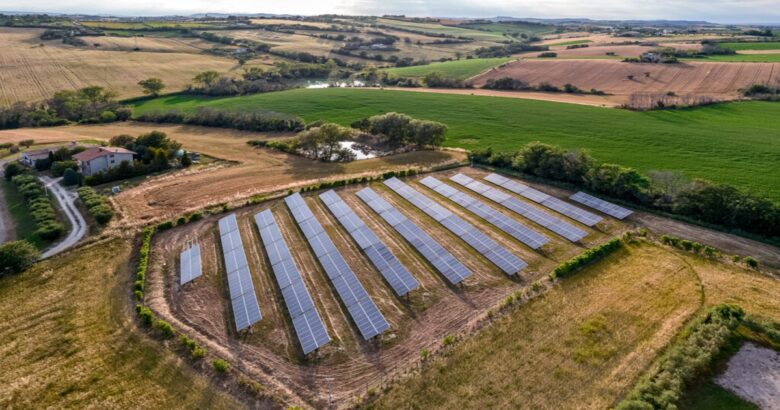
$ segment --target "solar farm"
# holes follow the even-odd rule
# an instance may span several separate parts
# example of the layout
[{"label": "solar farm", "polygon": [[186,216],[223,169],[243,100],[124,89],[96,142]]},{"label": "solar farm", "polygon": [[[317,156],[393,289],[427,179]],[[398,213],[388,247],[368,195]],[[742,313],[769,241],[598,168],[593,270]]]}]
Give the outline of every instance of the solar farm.
[{"label": "solar farm", "polygon": [[573,199],[540,191],[518,180],[466,167],[432,174],[346,186],[335,189],[292,194],[211,217],[159,235],[163,255],[177,268],[169,271],[166,299],[177,319],[247,363],[254,363],[282,378],[282,385],[302,391],[313,400],[328,388],[328,380],[339,379],[339,394],[349,395],[375,382],[393,369],[415,360],[426,344],[463,329],[507,295],[547,275],[559,263],[621,232],[627,226],[620,219],[629,211],[579,192]]}]

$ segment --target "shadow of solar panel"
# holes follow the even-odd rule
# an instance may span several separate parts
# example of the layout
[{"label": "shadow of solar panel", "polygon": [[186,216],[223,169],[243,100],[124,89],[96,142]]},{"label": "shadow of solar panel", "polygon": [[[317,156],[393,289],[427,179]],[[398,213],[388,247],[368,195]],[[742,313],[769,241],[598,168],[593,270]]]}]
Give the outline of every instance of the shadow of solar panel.
[{"label": "shadow of solar panel", "polygon": [[285,240],[281,238],[268,243],[265,238],[274,239],[274,235],[265,231],[280,231],[270,210],[266,210],[254,216],[258,224],[258,228],[270,261],[272,253],[280,261],[276,263],[271,263],[273,272],[280,289],[297,336],[305,355],[326,344],[331,340],[324,326],[298,270],[293,261]]},{"label": "shadow of solar panel", "polygon": [[[519,258],[513,255],[478,229],[435,202],[422,193],[414,191],[416,194],[410,202],[427,214],[442,224],[442,225],[464,241],[509,275],[516,274],[519,270],[510,271],[504,269],[516,266],[520,266],[525,267],[527,264]],[[393,181],[388,186],[398,193],[402,188],[412,189],[407,185],[394,177],[384,182]],[[506,257],[511,260],[506,264],[502,259],[492,256],[496,253],[489,253],[488,251],[495,248],[500,248],[504,250],[502,254],[511,255]],[[432,181],[433,177],[428,177],[429,184]]]},{"label": "shadow of solar panel", "polygon": [[632,211],[612,203],[593,196],[581,191],[570,196],[571,199],[584,205],[621,220],[627,217],[633,213]]},{"label": "shadow of solar panel", "polygon": [[456,284],[472,274],[452,256],[454,264],[448,264],[441,261],[441,257],[437,255],[433,248],[440,250],[445,254],[451,256],[448,252],[441,247],[435,240],[426,234],[416,225],[407,218],[369,188],[366,188],[358,192],[358,197],[376,212],[402,236],[452,284]]}]

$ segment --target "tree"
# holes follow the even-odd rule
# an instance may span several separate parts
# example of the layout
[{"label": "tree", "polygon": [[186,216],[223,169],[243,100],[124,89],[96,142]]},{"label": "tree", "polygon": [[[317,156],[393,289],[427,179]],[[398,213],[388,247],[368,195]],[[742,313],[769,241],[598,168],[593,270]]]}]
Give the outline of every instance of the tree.
[{"label": "tree", "polygon": [[25,168],[20,164],[16,162],[10,162],[5,165],[4,172],[4,176],[7,181],[11,181],[14,176],[19,175],[25,172]]},{"label": "tree", "polygon": [[63,185],[67,186],[71,186],[76,185],[79,183],[79,177],[78,173],[71,168],[68,168],[64,171],[63,176]]},{"label": "tree", "polygon": [[23,239],[18,241],[13,241],[0,245],[0,274],[5,273],[16,273],[24,271],[35,263],[39,256],[38,250],[31,244]]},{"label": "tree", "polygon": [[418,120],[414,120],[409,123],[410,131],[409,131],[411,142],[420,147],[427,146],[441,146],[445,139],[445,135],[447,130],[447,126],[441,123],[432,121]]},{"label": "tree", "polygon": [[219,76],[218,72],[211,70],[205,71],[198,74],[193,78],[193,82],[200,85],[205,87],[209,87],[216,81]]},{"label": "tree", "polygon": [[32,139],[27,139],[19,141],[18,145],[23,147],[28,148],[34,144],[34,140]]},{"label": "tree", "polygon": [[192,165],[192,161],[188,153],[185,151],[181,159],[181,163],[182,167],[186,168]]},{"label": "tree", "polygon": [[162,80],[158,78],[153,77],[138,82],[138,85],[142,87],[144,94],[154,96],[158,96],[165,86]]},{"label": "tree", "polygon": [[135,137],[126,134],[123,134],[112,137],[109,141],[109,145],[119,147],[127,147],[135,142]]}]

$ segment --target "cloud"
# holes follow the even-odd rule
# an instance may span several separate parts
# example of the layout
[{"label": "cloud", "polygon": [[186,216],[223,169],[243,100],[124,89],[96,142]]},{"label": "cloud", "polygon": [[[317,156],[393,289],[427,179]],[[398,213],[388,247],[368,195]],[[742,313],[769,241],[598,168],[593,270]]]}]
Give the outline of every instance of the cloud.
[{"label": "cloud", "polygon": [[14,11],[25,11],[130,15],[152,15],[185,14],[208,12],[233,13],[320,14],[330,13],[367,15],[400,14],[412,16],[459,17],[492,17],[500,15],[519,17],[551,18],[580,17],[599,19],[666,19],[707,20],[726,23],[780,23],[780,10],[777,0],[594,0],[587,1],[563,0],[346,0],[325,1],[299,0],[273,1],[239,0],[144,0],[129,2],[98,2],[82,0],[70,0],[66,2],[47,0],[36,1],[0,0],[0,9]]}]

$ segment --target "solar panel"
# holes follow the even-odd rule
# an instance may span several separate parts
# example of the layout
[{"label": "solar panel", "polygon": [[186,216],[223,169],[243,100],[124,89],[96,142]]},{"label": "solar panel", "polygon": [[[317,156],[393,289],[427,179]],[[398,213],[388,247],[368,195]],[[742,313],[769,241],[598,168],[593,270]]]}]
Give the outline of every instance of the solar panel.
[{"label": "solar panel", "polygon": [[376,235],[332,189],[319,196],[338,220],[350,234],[358,245],[366,254],[380,273],[399,296],[403,296],[420,285],[417,281]]},{"label": "solar panel", "polygon": [[588,226],[593,226],[603,219],[599,216],[587,211],[521,183],[493,173],[485,177],[485,179],[513,192],[573,219]]},{"label": "solar panel", "polygon": [[343,303],[346,307],[363,338],[368,341],[390,327],[388,323],[344,259],[333,243],[329,236],[323,229],[315,217],[305,218],[311,211],[298,192],[285,198],[285,201],[299,226],[304,221],[312,221],[310,225],[318,225],[319,229],[313,226],[311,231],[323,231],[311,237],[304,231],[305,236]]},{"label": "solar panel", "polygon": [[[550,241],[547,237],[523,225],[483,202],[472,197],[432,177],[426,177],[419,182],[431,188],[438,193],[446,197],[497,227],[533,249],[537,249]],[[453,223],[446,220],[441,222],[451,230],[455,235],[460,236],[465,232],[465,228],[461,225],[448,226]]]},{"label": "solar panel", "polygon": [[200,248],[198,244],[196,244],[181,252],[180,257],[180,285],[187,283],[198,277],[202,276],[201,259]]},{"label": "solar panel", "polygon": [[633,211],[627,209],[607,201],[601,199],[580,191],[570,196],[569,198],[584,205],[621,220],[627,217],[633,213]]},{"label": "solar panel", "polygon": [[358,197],[377,213],[412,245],[416,249],[452,284],[458,284],[472,274],[467,268],[456,259],[437,242],[423,231],[370,188],[366,188],[356,193]]},{"label": "solar panel", "polygon": [[549,214],[539,209],[516,198],[506,194],[481,182],[475,180],[463,174],[459,174],[451,178],[451,180],[493,201],[571,241],[576,242],[585,237],[587,233],[573,225]]},{"label": "solar panel", "polygon": [[293,260],[286,242],[281,235],[277,238],[275,232],[281,232],[270,210],[266,210],[255,215],[255,220],[265,248],[271,262],[272,268],[297,336],[305,355],[328,343],[331,339],[318,313],[308,290]]},{"label": "solar panel", "polygon": [[[497,266],[508,275],[512,275],[527,267],[527,263],[512,254],[475,227],[421,193],[415,190],[397,178],[392,178],[385,181],[386,185],[451,231]],[[500,258],[496,252],[487,252],[492,249],[502,249]],[[448,222],[443,223],[444,219]]]},{"label": "solar panel", "polygon": [[222,247],[223,256],[226,268],[228,286],[231,300],[231,304],[237,331],[241,331],[262,319],[253,284],[242,242],[235,213],[222,218],[218,222]]}]

